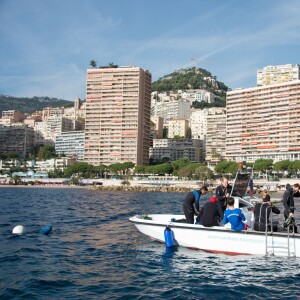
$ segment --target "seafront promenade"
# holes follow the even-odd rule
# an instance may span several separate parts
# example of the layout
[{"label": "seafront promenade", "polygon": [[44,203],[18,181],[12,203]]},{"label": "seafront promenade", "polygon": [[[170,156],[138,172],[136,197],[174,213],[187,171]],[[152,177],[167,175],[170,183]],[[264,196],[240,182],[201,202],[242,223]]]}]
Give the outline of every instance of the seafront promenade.
[{"label": "seafront promenade", "polygon": [[[187,192],[194,189],[198,189],[204,184],[208,185],[209,191],[213,192],[216,187],[220,184],[220,180],[212,180],[207,182],[192,180],[133,180],[111,179],[82,179],[78,185],[72,184],[64,178],[50,178],[38,179],[33,183],[32,179],[24,178],[20,184],[13,184],[9,183],[9,180],[1,180],[0,187],[17,187],[40,188],[86,188],[107,191],[124,191],[151,192]],[[254,185],[258,192],[258,193],[263,189],[264,185],[278,185],[276,192],[282,193],[285,189],[285,185],[288,183],[292,185],[300,182],[300,179],[294,179],[284,178],[279,181],[269,182],[265,179],[260,179],[254,180]],[[231,185],[234,181],[230,181]]]}]

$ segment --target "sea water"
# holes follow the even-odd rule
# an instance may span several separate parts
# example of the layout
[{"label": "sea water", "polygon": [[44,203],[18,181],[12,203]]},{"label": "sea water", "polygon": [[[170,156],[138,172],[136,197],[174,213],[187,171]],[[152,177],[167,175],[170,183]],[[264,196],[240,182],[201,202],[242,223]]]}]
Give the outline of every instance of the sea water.
[{"label": "sea water", "polygon": [[[159,299],[276,299],[300,299],[300,259],[253,256],[231,256],[211,254],[200,251],[186,249],[182,247],[167,249],[164,244],[155,242],[138,232],[128,218],[136,214],[167,213],[181,213],[181,206],[185,193],[157,193],[109,192],[72,188],[0,188],[0,299]],[[26,234],[18,236],[12,235],[13,227],[20,224],[26,227]],[[47,225],[53,225],[53,231],[48,235],[43,235],[39,232]]]}]

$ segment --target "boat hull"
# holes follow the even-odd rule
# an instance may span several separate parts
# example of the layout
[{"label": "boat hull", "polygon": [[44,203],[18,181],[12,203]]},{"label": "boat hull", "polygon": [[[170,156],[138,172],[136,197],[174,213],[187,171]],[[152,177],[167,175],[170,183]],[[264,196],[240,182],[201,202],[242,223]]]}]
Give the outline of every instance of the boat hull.
[{"label": "boat hull", "polygon": [[[158,241],[164,242],[164,229],[168,226],[173,230],[175,244],[181,246],[189,248],[203,250],[208,252],[221,253],[232,255],[258,255],[293,256],[300,257],[300,234],[290,235],[289,239],[286,233],[276,233],[268,234],[267,239],[264,232],[258,232],[251,230],[239,231],[239,232],[223,227],[216,226],[212,227],[206,227],[199,225],[173,222],[169,221],[173,218],[178,219],[184,218],[184,216],[178,215],[149,215],[153,220],[144,220],[139,216],[135,216],[129,219],[140,232]],[[266,250],[266,245],[268,246]]]}]

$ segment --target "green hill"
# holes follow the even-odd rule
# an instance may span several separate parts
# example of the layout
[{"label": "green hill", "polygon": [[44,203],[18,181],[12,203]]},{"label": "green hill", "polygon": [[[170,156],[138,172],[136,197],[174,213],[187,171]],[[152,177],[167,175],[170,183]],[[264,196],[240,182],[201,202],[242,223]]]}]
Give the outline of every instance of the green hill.
[{"label": "green hill", "polygon": [[73,102],[66,100],[54,98],[46,97],[37,97],[35,96],[31,98],[21,97],[17,97],[2,95],[0,95],[0,113],[1,115],[2,111],[9,110],[18,110],[24,113],[32,113],[32,112],[41,110],[46,107],[61,107],[59,106],[69,107],[73,106]]},{"label": "green hill", "polygon": [[152,83],[152,91],[164,92],[182,90],[203,89],[207,90],[224,100],[226,96],[226,92],[228,88],[224,83],[217,80],[217,77],[212,75],[211,73],[204,69],[198,68],[197,69],[193,68],[188,68],[177,70],[170,74],[164,76],[160,78],[156,81]]}]

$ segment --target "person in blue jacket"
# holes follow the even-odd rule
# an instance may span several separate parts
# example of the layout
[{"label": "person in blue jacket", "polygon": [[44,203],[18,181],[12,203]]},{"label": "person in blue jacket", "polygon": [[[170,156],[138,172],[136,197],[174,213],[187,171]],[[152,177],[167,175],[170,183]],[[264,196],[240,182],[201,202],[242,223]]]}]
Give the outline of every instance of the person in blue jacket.
[{"label": "person in blue jacket", "polygon": [[224,225],[228,223],[228,221],[231,225],[231,229],[235,231],[238,231],[243,230],[247,228],[247,225],[245,224],[246,220],[245,216],[241,209],[239,208],[234,208],[234,198],[230,197],[227,201],[228,207],[224,212],[223,223]]}]

